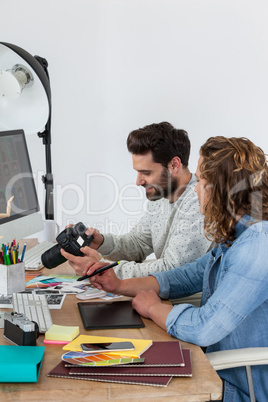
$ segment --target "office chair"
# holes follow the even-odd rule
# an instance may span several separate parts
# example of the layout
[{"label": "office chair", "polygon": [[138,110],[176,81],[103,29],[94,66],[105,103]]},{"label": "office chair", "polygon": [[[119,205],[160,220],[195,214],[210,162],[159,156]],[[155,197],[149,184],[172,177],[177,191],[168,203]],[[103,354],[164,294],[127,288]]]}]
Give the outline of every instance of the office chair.
[{"label": "office chair", "polygon": [[250,397],[251,402],[255,402],[254,386],[252,378],[251,366],[258,365],[264,365],[268,364],[268,347],[257,347],[255,348],[248,348],[229,350],[207,353],[206,356],[215,370],[222,370],[230,368],[241,367],[245,366],[246,370]]}]

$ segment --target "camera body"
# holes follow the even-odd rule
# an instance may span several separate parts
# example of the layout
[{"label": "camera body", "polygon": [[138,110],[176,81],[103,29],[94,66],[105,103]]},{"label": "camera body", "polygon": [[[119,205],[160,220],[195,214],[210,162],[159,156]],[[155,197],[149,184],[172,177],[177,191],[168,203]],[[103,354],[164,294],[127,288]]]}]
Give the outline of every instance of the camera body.
[{"label": "camera body", "polygon": [[81,221],[74,226],[69,227],[62,231],[56,238],[57,244],[42,254],[41,259],[42,263],[45,267],[50,269],[55,267],[61,264],[66,261],[66,258],[60,253],[60,249],[62,248],[67,252],[73,255],[80,256],[84,255],[80,250],[81,247],[89,246],[93,239],[93,235],[86,235],[85,232],[87,228]]},{"label": "camera body", "polygon": [[39,331],[38,324],[29,320],[24,314],[16,313],[12,312],[10,313],[5,313],[4,320],[4,336],[13,343],[17,345],[24,346],[36,346],[36,340],[39,335]]}]

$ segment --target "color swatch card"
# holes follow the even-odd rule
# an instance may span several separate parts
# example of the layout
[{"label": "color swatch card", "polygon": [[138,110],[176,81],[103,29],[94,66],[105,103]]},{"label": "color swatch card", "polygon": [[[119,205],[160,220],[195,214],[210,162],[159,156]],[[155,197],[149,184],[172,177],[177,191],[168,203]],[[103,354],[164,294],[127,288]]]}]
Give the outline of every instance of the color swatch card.
[{"label": "color swatch card", "polygon": [[137,358],[127,357],[119,355],[111,356],[107,354],[102,354],[102,353],[94,355],[88,354],[81,352],[73,352],[71,351],[66,353],[62,356],[62,360],[66,363],[66,366],[72,366],[70,367],[78,366],[82,366],[86,367],[89,366],[102,367],[106,366],[123,365],[133,363],[140,363],[144,362],[145,358]]}]

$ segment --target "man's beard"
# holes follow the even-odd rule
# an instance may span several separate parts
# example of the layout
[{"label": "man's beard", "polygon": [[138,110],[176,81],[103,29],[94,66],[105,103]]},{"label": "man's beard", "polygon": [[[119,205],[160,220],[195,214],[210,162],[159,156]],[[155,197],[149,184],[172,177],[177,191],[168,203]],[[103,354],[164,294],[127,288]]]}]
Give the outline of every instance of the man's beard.
[{"label": "man's beard", "polygon": [[171,195],[175,193],[178,188],[178,182],[176,178],[172,178],[172,177],[167,168],[163,167],[163,169],[160,177],[159,182],[153,185],[143,186],[149,188],[153,187],[155,191],[154,191],[153,195],[146,192],[146,196],[150,201],[154,201],[158,200],[162,198],[167,198]]}]

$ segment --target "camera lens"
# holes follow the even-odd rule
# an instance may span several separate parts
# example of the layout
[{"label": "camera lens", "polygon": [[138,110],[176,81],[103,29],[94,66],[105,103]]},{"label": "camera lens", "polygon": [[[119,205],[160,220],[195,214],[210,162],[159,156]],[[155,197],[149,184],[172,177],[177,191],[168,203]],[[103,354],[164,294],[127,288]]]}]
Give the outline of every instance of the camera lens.
[{"label": "camera lens", "polygon": [[66,261],[66,258],[62,256],[61,252],[60,254],[61,245],[57,244],[42,254],[41,258],[42,264],[45,266],[43,267],[50,268],[48,269],[54,268]]},{"label": "camera lens", "polygon": [[84,234],[84,233],[86,229],[85,225],[82,223],[78,223],[75,228],[76,228],[77,233],[80,235]]}]

